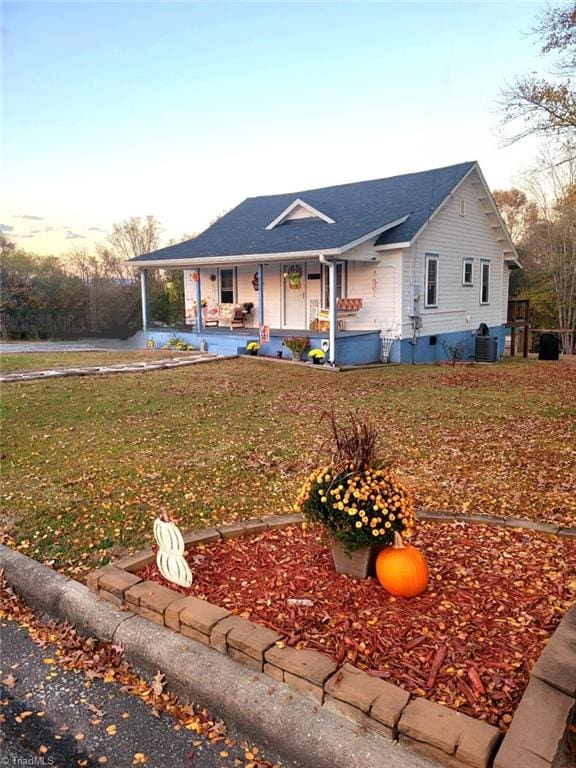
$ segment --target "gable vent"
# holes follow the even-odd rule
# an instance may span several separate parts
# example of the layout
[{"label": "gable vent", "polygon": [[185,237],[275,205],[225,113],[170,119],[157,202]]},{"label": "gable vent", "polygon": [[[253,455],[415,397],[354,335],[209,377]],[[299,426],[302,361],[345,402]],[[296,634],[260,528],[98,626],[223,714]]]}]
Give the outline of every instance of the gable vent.
[{"label": "gable vent", "polygon": [[266,230],[270,230],[286,221],[304,219],[317,219],[329,224],[333,224],[336,222],[331,217],[302,200],[297,198],[271,222],[266,226]]}]

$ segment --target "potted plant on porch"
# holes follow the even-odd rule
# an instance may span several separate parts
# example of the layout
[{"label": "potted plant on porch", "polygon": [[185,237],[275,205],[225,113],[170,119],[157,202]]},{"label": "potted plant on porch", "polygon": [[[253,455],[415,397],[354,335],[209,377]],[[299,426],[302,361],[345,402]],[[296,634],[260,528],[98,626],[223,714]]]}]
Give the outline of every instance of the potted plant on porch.
[{"label": "potted plant on porch", "polygon": [[333,410],[328,416],[330,420],[331,436],[326,447],[331,454],[328,462],[312,471],[300,490],[295,508],[309,520],[324,525],[332,538],[332,553],[336,571],[365,579],[372,573],[376,557],[380,549],[393,543],[395,532],[409,539],[414,525],[414,512],[410,490],[390,470],[390,462],[379,457],[377,451],[377,431],[350,412],[348,425],[338,424]]},{"label": "potted plant on porch", "polygon": [[293,336],[291,337],[287,337],[283,339],[283,344],[291,350],[294,361],[301,361],[302,355],[310,346],[310,338],[307,336]]}]

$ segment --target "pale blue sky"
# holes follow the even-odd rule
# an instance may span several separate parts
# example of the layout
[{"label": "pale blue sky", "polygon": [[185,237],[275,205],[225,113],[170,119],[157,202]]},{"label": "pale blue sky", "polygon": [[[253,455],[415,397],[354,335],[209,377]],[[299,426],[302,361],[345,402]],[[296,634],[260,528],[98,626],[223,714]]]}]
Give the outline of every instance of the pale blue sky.
[{"label": "pale blue sky", "polygon": [[490,3],[168,3],[78,3],[21,2],[3,4],[3,115],[5,199],[2,221],[26,248],[47,252],[91,243],[114,221],[151,212],[163,222],[166,238],[203,229],[214,215],[250,196],[378,177],[478,159],[492,188],[510,185],[534,153],[534,142],[503,149],[494,131],[499,121],[495,102],[501,87],[516,74],[542,68],[536,39],[527,35],[541,4],[528,2]]}]

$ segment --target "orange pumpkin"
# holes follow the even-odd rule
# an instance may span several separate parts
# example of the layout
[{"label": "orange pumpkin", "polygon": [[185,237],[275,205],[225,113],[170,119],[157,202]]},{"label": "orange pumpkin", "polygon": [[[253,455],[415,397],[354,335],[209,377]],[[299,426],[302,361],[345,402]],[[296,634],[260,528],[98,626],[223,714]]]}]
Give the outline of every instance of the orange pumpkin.
[{"label": "orange pumpkin", "polygon": [[384,549],[378,554],[376,562],[376,575],[381,585],[394,596],[407,598],[419,595],[427,588],[429,575],[426,560],[420,551],[412,545],[404,543],[399,533],[395,531],[393,545]]}]

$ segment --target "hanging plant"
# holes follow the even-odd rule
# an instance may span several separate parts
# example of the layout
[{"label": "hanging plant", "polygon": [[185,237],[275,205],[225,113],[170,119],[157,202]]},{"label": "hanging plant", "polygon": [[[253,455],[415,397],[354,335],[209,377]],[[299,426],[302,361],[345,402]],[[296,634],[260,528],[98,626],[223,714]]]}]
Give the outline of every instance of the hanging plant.
[{"label": "hanging plant", "polygon": [[292,289],[297,290],[301,288],[302,273],[303,273],[302,267],[296,264],[290,266],[290,267],[284,276],[287,278],[289,287]]}]

